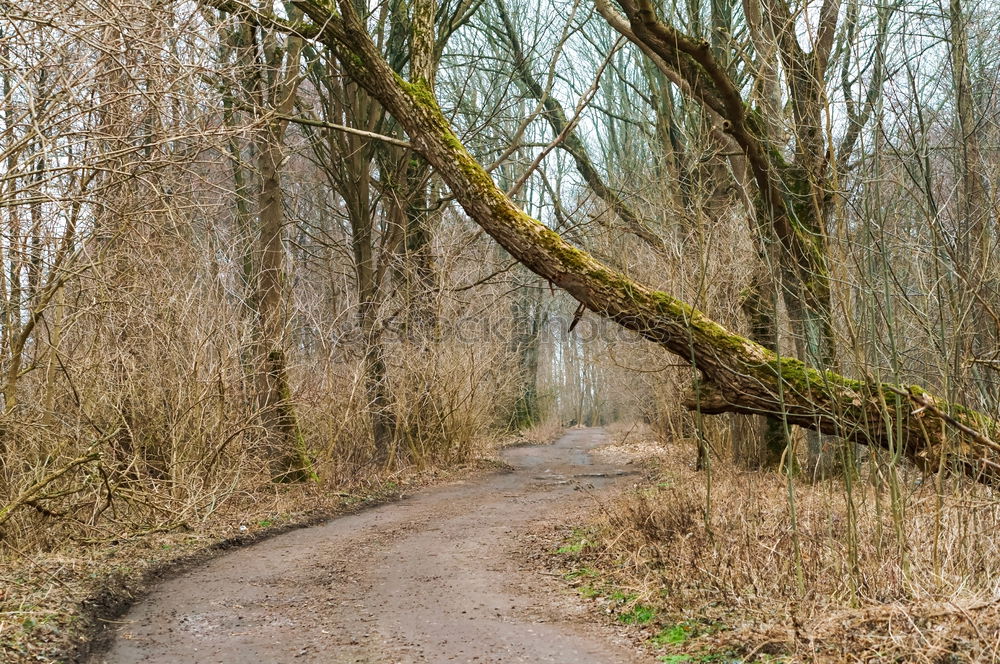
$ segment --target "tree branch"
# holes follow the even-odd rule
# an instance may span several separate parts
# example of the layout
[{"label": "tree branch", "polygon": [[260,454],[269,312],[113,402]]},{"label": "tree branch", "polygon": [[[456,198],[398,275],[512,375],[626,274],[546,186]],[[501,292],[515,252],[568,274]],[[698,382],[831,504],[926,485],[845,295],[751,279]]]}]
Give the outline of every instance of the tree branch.
[{"label": "tree branch", "polygon": [[286,121],[296,124],[334,130],[371,139],[381,141],[393,145],[409,149],[413,147],[410,142],[374,132],[362,130],[351,127],[305,117],[281,114],[275,114],[275,116]]},{"label": "tree branch", "polygon": [[[424,86],[403,81],[383,60],[347,0],[343,0],[336,30],[325,28],[321,38],[338,55],[346,72],[403,125],[414,145],[443,178],[469,216],[518,260],[541,277],[566,290],[585,307],[662,346],[694,367],[722,396],[726,412],[780,415],[789,423],[901,453],[922,468],[935,471],[940,465],[991,485],[1000,479],[995,439],[1000,433],[1000,426],[985,415],[931,397],[936,408],[912,410],[893,385],[849,379],[831,371],[817,371],[796,360],[780,357],[754,342],[734,334],[689,305],[664,292],[655,291],[612,270],[522,211],[502,192],[458,140],[434,99]],[[318,0],[297,0],[297,4],[319,25],[330,17],[330,10]],[[942,412],[974,433],[955,427],[955,439],[944,435]]]}]

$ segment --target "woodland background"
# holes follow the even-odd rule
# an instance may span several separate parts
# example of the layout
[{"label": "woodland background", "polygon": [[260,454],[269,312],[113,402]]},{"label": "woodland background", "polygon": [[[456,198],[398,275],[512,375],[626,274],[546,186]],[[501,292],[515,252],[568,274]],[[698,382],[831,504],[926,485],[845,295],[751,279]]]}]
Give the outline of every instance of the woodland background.
[{"label": "woodland background", "polygon": [[[305,482],[333,492],[362,477],[463,463],[505,434],[535,426],[642,422],[656,439],[678,446],[677,463],[697,465],[687,506],[649,504],[630,522],[637,529],[655,513],[697,512],[705,526],[727,506],[713,504],[710,489],[731,473],[753,472],[796,570],[775,597],[823,596],[832,605],[997,597],[997,509],[992,490],[946,474],[922,475],[891,451],[875,451],[784,427],[763,416],[689,414],[681,405],[696,374],[685,363],[588,312],[577,322],[575,301],[520,265],[468,218],[400,126],[323,45],[250,18],[235,4],[56,0],[0,4],[0,558],[11,560],[205,524],[225,501],[262,487]],[[865,380],[920,387],[1000,420],[1000,232],[998,228],[1000,10],[990,2],[691,0],[657,4],[527,0],[354,3],[380,53],[400,76],[428,83],[461,142],[525,211],[624,274],[671,294],[784,356]],[[719,71],[695,70],[623,36],[622,20],[653,8],[677,43],[709,53]],[[753,123],[749,138],[734,141],[726,103],[735,99]],[[815,540],[801,534],[795,516],[810,508],[822,513]],[[257,8],[297,22],[302,9],[292,5]],[[793,255],[779,237],[783,218],[801,251]],[[777,175],[770,194],[754,176],[765,166]],[[827,491],[797,508],[795,492]],[[788,209],[780,214],[767,202],[772,192]]]}]

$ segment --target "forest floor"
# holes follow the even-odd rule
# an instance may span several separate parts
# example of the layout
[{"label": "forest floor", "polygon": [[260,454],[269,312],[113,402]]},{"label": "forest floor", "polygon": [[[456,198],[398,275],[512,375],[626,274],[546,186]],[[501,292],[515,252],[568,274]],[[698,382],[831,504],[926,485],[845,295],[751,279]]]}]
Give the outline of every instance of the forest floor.
[{"label": "forest floor", "polygon": [[513,470],[455,481],[393,502],[232,551],[160,583],[125,615],[107,625],[104,650],[92,656],[91,662],[413,662],[526,662],[627,663],[653,660],[628,632],[595,617],[560,576],[547,571],[543,560],[554,553],[537,546],[564,524],[580,520],[628,482],[635,469],[589,454],[608,439],[601,429],[575,429],[552,445],[509,448],[501,456]]}]

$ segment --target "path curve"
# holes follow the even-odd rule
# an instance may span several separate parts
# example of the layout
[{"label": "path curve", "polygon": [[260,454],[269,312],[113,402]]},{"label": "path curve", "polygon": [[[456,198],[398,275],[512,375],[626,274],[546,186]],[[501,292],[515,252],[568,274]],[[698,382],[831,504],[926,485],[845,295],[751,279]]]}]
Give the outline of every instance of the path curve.
[{"label": "path curve", "polygon": [[409,498],[293,532],[221,556],[195,570],[161,584],[123,618],[109,651],[92,658],[91,663],[322,663],[327,664],[494,663],[629,664],[648,660],[609,628],[592,623],[557,581],[522,567],[515,549],[524,534],[548,522],[564,523],[628,475],[623,468],[595,462],[588,452],[607,439],[601,428],[572,430],[553,445],[509,449],[503,457],[515,470],[421,492]]}]

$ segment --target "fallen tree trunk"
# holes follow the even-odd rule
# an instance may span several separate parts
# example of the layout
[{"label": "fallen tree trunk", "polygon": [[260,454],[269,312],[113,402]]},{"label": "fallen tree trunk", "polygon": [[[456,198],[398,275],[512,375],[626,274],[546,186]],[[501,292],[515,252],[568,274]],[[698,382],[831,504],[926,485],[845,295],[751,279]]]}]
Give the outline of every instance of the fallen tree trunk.
[{"label": "fallen tree trunk", "polygon": [[697,401],[688,404],[704,413],[731,412],[776,415],[793,424],[884,449],[907,458],[929,473],[944,468],[992,485],[1000,479],[1000,427],[984,414],[938,399],[916,386],[907,387],[849,379],[833,372],[813,370],[797,360],[781,357],[752,341],[732,333],[697,310],[666,293],[646,287],[609,268],[528,215],[511,202],[460,143],[425,84],[404,82],[383,60],[348,0],[340,1],[340,15],[320,0],[295,0],[314,24],[285,27],[321,41],[337,55],[347,73],[385,107],[405,129],[414,146],[437,171],[469,216],[510,253],[535,273],[567,291],[587,309],[613,320],[682,358],[702,374]]}]

